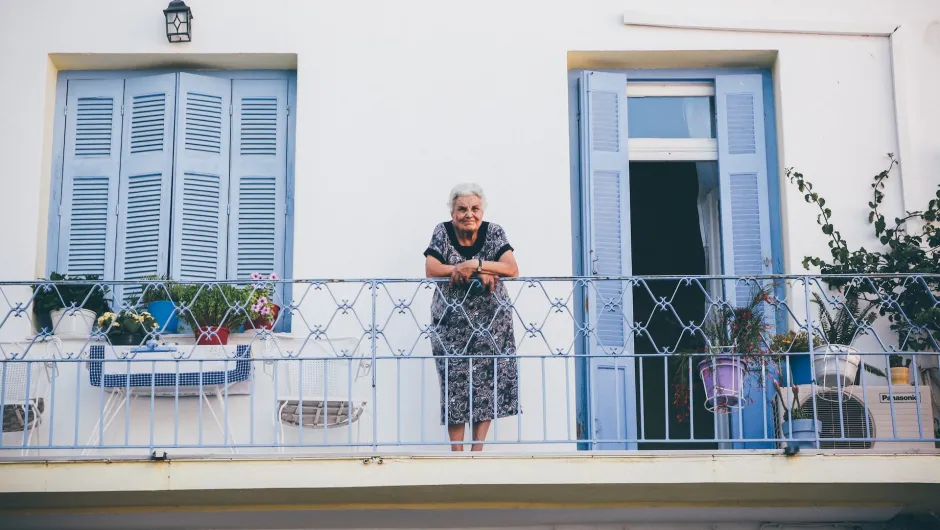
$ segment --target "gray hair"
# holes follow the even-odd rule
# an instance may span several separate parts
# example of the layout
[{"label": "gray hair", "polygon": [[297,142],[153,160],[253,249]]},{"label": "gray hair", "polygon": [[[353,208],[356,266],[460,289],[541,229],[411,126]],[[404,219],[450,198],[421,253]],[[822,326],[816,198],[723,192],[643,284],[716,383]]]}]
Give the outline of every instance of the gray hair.
[{"label": "gray hair", "polygon": [[482,188],[482,187],[475,183],[463,183],[455,186],[450,192],[448,202],[448,208],[450,213],[453,213],[456,201],[460,197],[474,195],[478,197],[481,201],[483,210],[485,211],[487,207],[487,200]]}]

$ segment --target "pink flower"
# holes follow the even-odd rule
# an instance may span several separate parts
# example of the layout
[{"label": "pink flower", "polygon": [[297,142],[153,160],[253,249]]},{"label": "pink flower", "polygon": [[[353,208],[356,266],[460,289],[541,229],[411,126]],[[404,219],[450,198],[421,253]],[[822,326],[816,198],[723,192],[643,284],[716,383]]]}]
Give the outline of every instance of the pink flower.
[{"label": "pink flower", "polygon": [[268,302],[268,299],[265,297],[261,297],[258,301],[257,303],[262,306],[267,306]]},{"label": "pink flower", "polygon": [[278,277],[276,273],[272,272],[269,277],[269,279],[273,281],[277,281],[278,279]]},{"label": "pink flower", "polygon": [[252,311],[257,313],[258,312],[260,311],[262,307],[261,304],[257,303],[252,306]]},{"label": "pink flower", "polygon": [[261,279],[262,275],[260,273],[254,272],[255,273],[251,273],[251,279],[256,281]]},{"label": "pink flower", "polygon": [[260,314],[266,316],[270,314],[271,312],[271,310],[267,307],[265,307],[260,310]]}]

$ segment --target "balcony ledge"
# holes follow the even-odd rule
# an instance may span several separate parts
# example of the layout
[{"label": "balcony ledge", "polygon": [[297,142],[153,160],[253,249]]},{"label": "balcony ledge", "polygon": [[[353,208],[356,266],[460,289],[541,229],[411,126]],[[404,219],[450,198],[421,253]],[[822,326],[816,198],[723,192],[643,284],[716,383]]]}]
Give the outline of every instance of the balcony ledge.
[{"label": "balcony ledge", "polygon": [[934,506],[940,492],[940,454],[806,454],[790,457],[770,451],[745,453],[663,453],[539,456],[497,455],[455,457],[447,455],[307,458],[171,459],[166,461],[110,460],[24,462],[8,461],[0,464],[0,514],[112,510],[193,509],[245,510],[288,509],[295,510],[472,509],[543,508],[727,507],[731,498],[735,507],[857,507],[919,510]]}]

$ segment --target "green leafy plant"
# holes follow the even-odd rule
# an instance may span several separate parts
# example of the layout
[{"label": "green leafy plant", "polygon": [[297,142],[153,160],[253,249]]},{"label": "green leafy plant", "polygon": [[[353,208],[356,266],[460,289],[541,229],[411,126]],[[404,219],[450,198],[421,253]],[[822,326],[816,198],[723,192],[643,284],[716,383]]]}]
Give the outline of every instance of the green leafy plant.
[{"label": "green leafy plant", "polygon": [[799,403],[799,387],[796,386],[790,387],[792,398],[792,403],[789,408],[786,406],[781,386],[775,379],[773,382],[776,392],[776,398],[784,413],[784,417],[790,420],[813,419],[813,414],[811,410],[803,410]]},{"label": "green leafy plant", "polygon": [[46,315],[52,311],[73,306],[80,307],[94,312],[97,316],[111,310],[107,298],[111,290],[105,285],[98,283],[100,279],[98,275],[69,276],[52,272],[48,281],[54,283],[36,284],[32,286],[35,296],[33,303],[33,310],[37,317]]},{"label": "green leafy plant", "polygon": [[202,327],[216,326],[235,330],[249,320],[248,303],[252,295],[251,287],[242,287],[230,284],[213,284],[204,286],[199,284],[181,284],[178,289],[179,297],[179,302],[183,308],[180,317],[196,331]]},{"label": "green leafy plant", "polygon": [[889,357],[889,368],[908,368],[912,365],[912,360],[897,354],[890,354]]},{"label": "green leafy plant", "polygon": [[[937,222],[940,218],[940,186],[923,210],[907,212],[890,223],[881,209],[885,196],[885,184],[897,162],[893,154],[889,154],[889,167],[874,177],[867,221],[882,248],[870,251],[864,247],[852,248],[833,225],[831,209],[826,206],[826,200],[813,190],[813,185],[800,173],[790,168],[786,170],[787,177],[804,195],[804,200],[818,208],[817,221],[823,233],[829,237],[830,258],[806,256],[803,261],[804,267],[817,266],[824,275],[849,275],[841,278],[831,277],[823,279],[829,286],[864,299],[876,305],[878,315],[887,316],[893,331],[897,334],[901,348],[910,351],[938,350],[940,335],[940,305],[936,304],[936,299],[940,294],[940,227]],[[851,275],[867,275],[867,279],[862,282],[853,281]],[[921,278],[911,279],[909,274],[922,274]]]},{"label": "green leafy plant", "polygon": [[765,321],[764,310],[766,303],[770,301],[771,289],[764,289],[755,293],[746,307],[735,307],[725,304],[715,307],[705,320],[702,327],[703,336],[706,342],[705,346],[708,351],[715,352],[721,349],[730,350],[737,354],[760,354],[765,343],[764,336],[767,326]]},{"label": "green leafy plant", "polygon": [[[813,301],[818,307],[821,328],[826,345],[835,345],[850,346],[859,337],[867,333],[866,327],[874,323],[878,316],[874,311],[874,304],[869,304],[863,309],[859,309],[859,298],[850,293],[844,302],[840,304],[833,314],[828,309],[827,304],[817,293],[813,293]],[[882,370],[862,361],[861,365],[864,370],[879,377],[887,377]],[[824,347],[823,352],[829,349]]]},{"label": "green leafy plant", "polygon": [[172,278],[168,275],[151,275],[144,278],[143,290],[140,296],[140,304],[145,305],[153,302],[164,301],[178,302],[180,293],[178,284],[172,281]]},{"label": "green leafy plant", "polygon": [[850,346],[859,337],[867,333],[867,327],[874,323],[878,316],[873,310],[875,305],[867,302],[865,309],[859,309],[859,298],[850,294],[843,303],[839,304],[834,313],[830,312],[827,304],[818,293],[813,293],[813,302],[818,309],[821,330],[827,343],[830,344]]}]

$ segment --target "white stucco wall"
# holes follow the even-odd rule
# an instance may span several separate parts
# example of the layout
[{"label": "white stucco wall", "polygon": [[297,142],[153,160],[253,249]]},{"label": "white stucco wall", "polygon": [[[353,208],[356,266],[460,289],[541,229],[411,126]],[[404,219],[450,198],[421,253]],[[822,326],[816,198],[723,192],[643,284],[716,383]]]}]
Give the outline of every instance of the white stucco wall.
[{"label": "white stucco wall", "polygon": [[[904,123],[911,159],[904,161],[904,186],[910,198],[921,198],[935,183],[940,140],[932,131],[940,113],[934,94],[940,75],[940,6],[928,0],[900,3],[835,1],[774,3],[726,2],[720,7],[681,0],[645,4],[641,2],[484,2],[462,7],[422,1],[345,3],[272,1],[262,10],[238,2],[204,1],[194,4],[195,36],[192,44],[172,45],[166,43],[157,2],[105,2],[93,10],[77,2],[51,1],[3,4],[1,98],[8,103],[0,144],[3,213],[9,224],[0,237],[1,248],[15,250],[16,259],[2,261],[0,278],[29,279],[42,272],[51,145],[51,93],[57,68],[49,54],[76,53],[169,54],[174,54],[297,53],[298,70],[296,277],[418,276],[422,273],[420,254],[434,224],[447,215],[443,203],[448,187],[461,180],[478,180],[491,196],[488,218],[505,225],[526,275],[563,275],[571,272],[567,107],[565,74],[568,51],[693,50],[776,50],[781,167],[796,166],[816,181],[846,224],[864,208],[867,179],[885,165],[884,154],[898,149],[890,48],[888,38],[703,31],[633,27],[622,24],[624,9],[732,20],[834,20],[846,25],[863,18],[902,26]],[[795,271],[805,251],[825,251],[811,215],[788,186],[786,212],[788,269]],[[865,229],[845,227],[846,235],[856,240]],[[889,189],[897,207],[899,194]]]},{"label": "white stucco wall", "polygon": [[[780,169],[795,165],[829,201],[844,236],[854,243],[868,242],[869,229],[863,223],[870,178],[888,164],[885,153],[902,151],[902,177],[896,173],[887,187],[889,209],[918,208],[939,181],[940,136],[934,132],[940,119],[940,4],[930,0],[899,2],[832,0],[774,2],[666,0],[654,3],[599,0],[590,2],[484,1],[465,5],[427,1],[380,2],[268,1],[262,6],[241,0],[194,0],[194,43],[169,45],[162,31],[162,2],[102,0],[91,6],[66,0],[3,3],[0,7],[0,100],[6,103],[0,130],[0,203],[6,228],[0,231],[0,280],[28,280],[44,272],[56,71],[94,63],[101,69],[116,65],[93,54],[126,54],[119,64],[143,66],[187,64],[186,54],[223,54],[203,64],[242,60],[257,68],[259,59],[233,57],[245,53],[297,54],[298,75],[294,278],[417,277],[423,274],[421,255],[435,223],[446,219],[445,194],[455,182],[474,180],[483,185],[491,200],[487,218],[506,227],[524,275],[568,275],[572,272],[567,71],[569,51],[709,51],[707,62],[714,66],[772,66],[775,78]],[[837,21],[845,26],[861,20],[900,25],[896,38],[650,28],[623,25],[624,9],[761,23],[768,20]],[[803,255],[826,253],[826,241],[815,224],[815,214],[793,187],[782,183],[786,271],[800,273]],[[526,398],[536,404],[541,397],[541,376],[537,368],[528,370],[524,385],[539,392]],[[697,55],[674,53],[662,67],[697,66]],[[777,59],[750,61],[723,51],[771,51]],[[401,387],[418,393],[417,376],[410,371]],[[430,364],[422,386],[436,393],[436,384]],[[563,347],[571,334],[563,330],[550,339]],[[549,376],[550,385],[564,385],[564,371]],[[435,394],[429,394],[428,417],[433,417]]]}]

